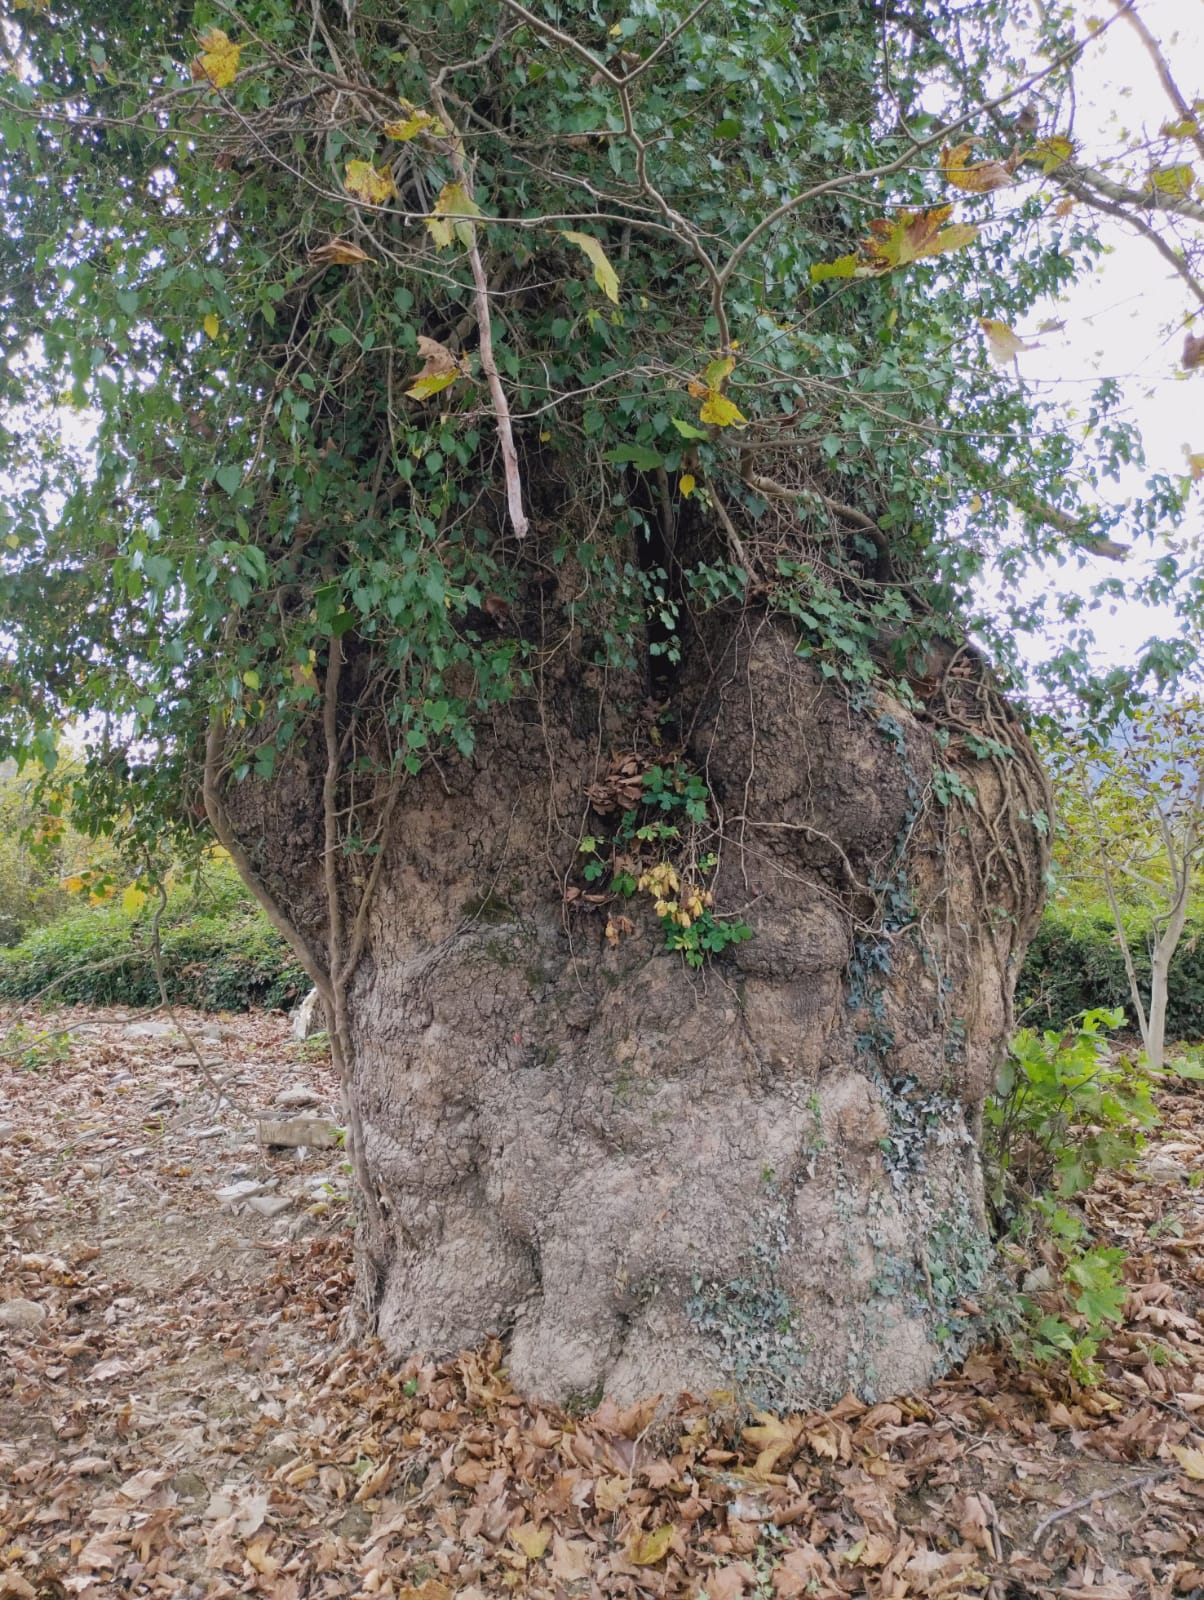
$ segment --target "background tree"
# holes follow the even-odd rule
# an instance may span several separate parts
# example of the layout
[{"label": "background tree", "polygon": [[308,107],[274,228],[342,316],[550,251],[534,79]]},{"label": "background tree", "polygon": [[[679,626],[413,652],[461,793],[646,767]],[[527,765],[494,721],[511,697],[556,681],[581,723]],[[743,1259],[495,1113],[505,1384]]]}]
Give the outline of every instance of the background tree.
[{"label": "background tree", "polygon": [[[1040,905],[1050,799],[1028,739],[962,627],[982,564],[1101,552],[1179,512],[1182,486],[1159,480],[1137,505],[1108,507],[1100,483],[1139,450],[1104,385],[1080,451],[1056,414],[1029,401],[1009,370],[1015,321],[1094,258],[1094,221],[1047,182],[1074,151],[1013,116],[1035,92],[1057,128],[1080,44],[1061,20],[1041,24],[1038,71],[1010,62],[1015,10],[912,14],[864,4],[682,7],[641,0],[606,24],[582,7],[460,0],[390,14],[271,0],[162,18],[52,3],[8,18],[5,138],[7,396],[17,475],[4,536],[5,749],[49,759],[58,722],[88,712],[89,749],[73,812],[147,845],[207,822],[325,997],[361,1195],[359,1313],[397,1347],[450,1347],[502,1328],[518,1382],[557,1393],[740,1386],[786,1403],[923,1381],[967,1336],[963,1309],[988,1261],[975,1132],[1008,1028],[1015,966]],[[65,402],[95,426],[92,445],[55,420]],[[1144,583],[1175,589],[1170,555]]]},{"label": "background tree", "polygon": [[[1107,900],[1125,964],[1133,1010],[1148,1058],[1156,1068],[1164,1065],[1171,962],[1183,936],[1192,902],[1204,886],[1204,705],[1196,697],[1138,708],[1103,740],[1074,732],[1055,753],[1064,826],[1073,841],[1072,870],[1078,883]],[[1136,908],[1149,915],[1150,980],[1147,992],[1135,966],[1126,912]]]}]

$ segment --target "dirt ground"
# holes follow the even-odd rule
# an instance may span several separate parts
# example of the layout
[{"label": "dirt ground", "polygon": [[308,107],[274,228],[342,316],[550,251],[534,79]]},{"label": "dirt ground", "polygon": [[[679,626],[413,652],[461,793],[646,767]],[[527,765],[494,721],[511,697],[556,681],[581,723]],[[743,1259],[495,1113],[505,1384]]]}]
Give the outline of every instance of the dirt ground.
[{"label": "dirt ground", "polygon": [[[1087,1600],[1204,1600],[1204,1089],[1162,1097],[1163,1125],[1137,1168],[1101,1179],[1085,1203],[1099,1234],[1128,1251],[1129,1302],[1092,1388],[1020,1368],[999,1350],[983,1349],[931,1391],[868,1407],[850,1397],[825,1415],[745,1418],[721,1395],[572,1415],[524,1402],[510,1390],[496,1345],[435,1367],[416,1357],[400,1369],[342,1341],[351,1252],[346,1172],[341,1148],[264,1149],[253,1113],[336,1121],[334,1085],[321,1043],[296,1044],[281,1017],[181,1017],[208,1068],[164,1016],[75,1009],[39,1020],[0,1013],[0,1600],[124,1596],[394,1597],[398,1600],[646,1596],[717,1600],[847,1597],[1074,1596]],[[48,1024],[71,1029],[68,1041],[41,1037]]]}]

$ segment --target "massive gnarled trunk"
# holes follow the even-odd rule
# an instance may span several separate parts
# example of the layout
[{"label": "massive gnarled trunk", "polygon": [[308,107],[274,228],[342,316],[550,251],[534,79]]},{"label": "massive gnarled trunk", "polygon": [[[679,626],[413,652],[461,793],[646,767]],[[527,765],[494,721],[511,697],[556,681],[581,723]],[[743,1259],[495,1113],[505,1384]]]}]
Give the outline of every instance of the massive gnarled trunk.
[{"label": "massive gnarled trunk", "polygon": [[[639,710],[598,667],[547,678],[539,696],[506,709],[472,758],[430,769],[399,807],[372,913],[370,950],[347,999],[354,1090],[385,1231],[363,1248],[362,1311],[392,1350],[446,1352],[501,1333],[517,1385],[557,1398],[726,1389],[782,1406],[827,1401],[851,1388],[872,1396],[924,1383],[965,1346],[970,1303],[990,1262],[975,1134],[1010,1026],[1011,985],[1039,904],[1041,777],[1022,731],[1003,717],[975,656],[941,664],[926,715],[869,691],[857,703],[799,658],[785,626],[747,614],[723,645],[698,643],[675,688],[681,750],[711,788],[722,838],[712,884],[719,909],[743,913],[755,936],[697,971],[667,950],[652,907],[632,909],[635,930],[614,945],[602,936],[605,918],[563,898],[581,836],[598,829],[585,792],[632,737]],[[266,852],[296,850],[305,826],[281,814],[267,821]],[[958,731],[981,737],[996,754],[976,760]]]}]

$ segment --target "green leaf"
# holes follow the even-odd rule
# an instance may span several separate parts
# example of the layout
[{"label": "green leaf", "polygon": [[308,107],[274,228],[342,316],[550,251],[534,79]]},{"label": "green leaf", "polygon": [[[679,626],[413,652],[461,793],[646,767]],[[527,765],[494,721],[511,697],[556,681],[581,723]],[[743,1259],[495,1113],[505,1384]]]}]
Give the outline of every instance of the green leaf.
[{"label": "green leaf", "polygon": [[612,464],[631,464],[644,471],[651,471],[664,465],[664,458],[660,453],[647,447],[636,445],[616,446],[603,453],[603,460]]},{"label": "green leaf", "polygon": [[240,487],[242,480],[242,468],[232,464],[227,464],[218,468],[214,474],[216,482],[228,495],[234,495]]}]

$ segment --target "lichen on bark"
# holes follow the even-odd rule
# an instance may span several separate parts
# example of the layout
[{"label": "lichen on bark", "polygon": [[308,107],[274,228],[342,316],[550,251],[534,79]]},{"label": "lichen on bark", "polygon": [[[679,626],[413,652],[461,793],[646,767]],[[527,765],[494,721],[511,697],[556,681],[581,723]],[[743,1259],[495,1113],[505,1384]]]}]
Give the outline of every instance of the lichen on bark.
[{"label": "lichen on bark", "polygon": [[[976,1142],[981,1110],[1009,1030],[1013,974],[1038,910],[1045,844],[1034,822],[1044,783],[1019,725],[1005,722],[1009,756],[975,760],[955,733],[999,702],[980,667],[942,684],[941,706],[912,712],[875,689],[853,699],[798,656],[786,625],[748,611],[725,636],[698,639],[677,683],[677,751],[707,783],[721,845],[712,881],[717,904],[745,915],[755,936],[697,972],[668,951],[651,911],[633,912],[634,930],[615,946],[602,937],[604,914],[564,903],[565,880],[590,813],[584,792],[634,735],[635,697],[592,695],[603,714],[587,723],[571,710],[599,669],[566,666],[558,683],[501,714],[473,757],[441,763],[416,781],[397,814],[372,912],[369,948],[347,995],[351,1080],[385,1234],[364,1251],[359,1320],[397,1353],[443,1353],[501,1333],[516,1384],[547,1397],[734,1389],[747,1401],[788,1407],[826,1402],[851,1388],[869,1397],[925,1383],[962,1349],[989,1253]],[[276,888],[303,920],[306,880],[277,859]],[[944,805],[933,797],[937,767],[957,778]]]}]

